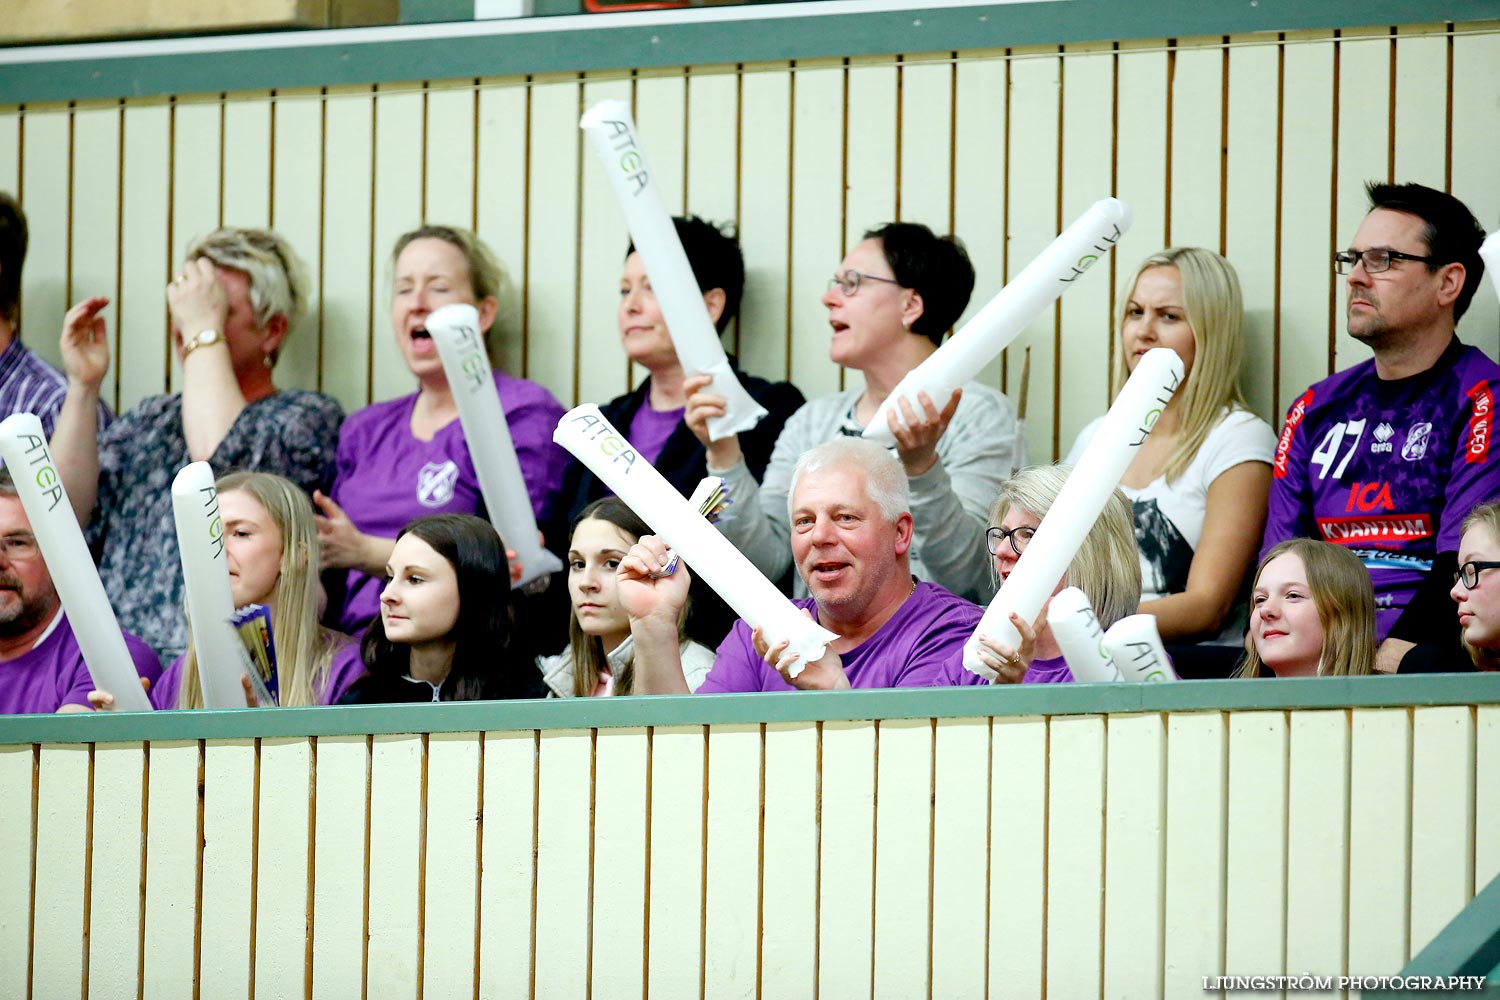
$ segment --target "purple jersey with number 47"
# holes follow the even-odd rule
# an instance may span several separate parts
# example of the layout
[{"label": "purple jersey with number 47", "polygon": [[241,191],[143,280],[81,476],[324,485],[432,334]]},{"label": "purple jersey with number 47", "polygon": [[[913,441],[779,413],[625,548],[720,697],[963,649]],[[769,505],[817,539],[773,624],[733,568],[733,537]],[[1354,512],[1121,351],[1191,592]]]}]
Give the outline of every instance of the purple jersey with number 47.
[{"label": "purple jersey with number 47", "polygon": [[1431,369],[1399,380],[1379,379],[1372,359],[1339,372],[1307,389],[1290,407],[1274,458],[1268,518],[1262,551],[1293,536],[1317,538],[1349,547],[1369,569],[1376,594],[1378,640],[1383,641],[1441,552],[1457,552],[1462,520],[1475,505],[1500,496],[1500,463],[1490,452],[1495,392],[1500,391],[1500,367],[1478,349],[1454,340]]}]

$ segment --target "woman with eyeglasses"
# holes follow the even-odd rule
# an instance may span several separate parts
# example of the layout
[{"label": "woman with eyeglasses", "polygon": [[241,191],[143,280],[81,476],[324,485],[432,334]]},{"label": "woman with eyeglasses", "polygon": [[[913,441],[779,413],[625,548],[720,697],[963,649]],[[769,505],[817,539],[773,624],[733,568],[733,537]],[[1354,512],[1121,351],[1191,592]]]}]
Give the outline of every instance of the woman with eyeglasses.
[{"label": "woman with eyeglasses", "polygon": [[[689,397],[686,421],[705,445],[710,473],[724,477],[736,502],[733,519],[721,522],[719,527],[770,579],[778,579],[791,565],[788,495],[791,473],[802,452],[840,435],[859,435],[904,375],[932,354],[968,304],[975,274],[961,242],[915,223],[889,223],[871,230],[843,259],[822,300],[829,313],[831,360],[864,376],[844,392],[809,401],[785,424],[759,486],[747,467],[739,439],[708,440],[706,421],[723,413],[723,398],[702,390]],[[891,420],[899,457],[908,475],[915,532],[910,557],[914,574],[971,600],[986,601],[994,590],[983,560],[977,557],[987,525],[988,504],[1012,469],[1019,464],[1015,412],[1002,393],[972,382],[943,400],[919,397],[920,411],[902,401],[905,428]],[[797,580],[797,594],[805,597],[805,586]]]},{"label": "woman with eyeglasses", "polygon": [[[1158,347],[1172,348],[1184,362],[1185,378],[1128,467],[1120,485],[1133,508],[1143,582],[1141,612],[1155,615],[1162,638],[1168,643],[1218,642],[1238,646],[1245,630],[1244,586],[1264,531],[1276,436],[1268,423],[1250,411],[1239,389],[1243,310],[1239,282],[1231,264],[1218,254],[1200,247],[1171,248],[1146,257],[1128,283],[1120,314],[1120,340],[1113,383],[1117,393],[1148,350]],[[1083,428],[1065,461],[1076,463],[1102,423],[1102,416]],[[1219,677],[1234,663],[1231,655],[1217,657]]]},{"label": "woman with eyeglasses", "polygon": [[1489,502],[1476,507],[1464,521],[1458,558],[1459,562],[1450,596],[1456,603],[1462,640],[1475,668],[1483,670],[1500,670],[1500,577],[1495,571],[1500,568],[1500,502]]},{"label": "woman with eyeglasses", "polygon": [[[1140,600],[1141,580],[1131,505],[1120,491],[1115,489],[1052,594],[1072,585],[1085,592],[1102,629],[1135,612]],[[996,500],[986,535],[997,581],[1002,584],[1016,566],[1034,534],[1061,491],[1072,468],[1063,464],[1024,468],[1003,485]],[[1012,613],[1011,622],[1021,636],[1020,648],[1012,648],[987,635],[978,636],[979,658],[999,675],[996,683],[1044,683],[1074,680],[1045,618],[1050,598],[1033,624]]]}]

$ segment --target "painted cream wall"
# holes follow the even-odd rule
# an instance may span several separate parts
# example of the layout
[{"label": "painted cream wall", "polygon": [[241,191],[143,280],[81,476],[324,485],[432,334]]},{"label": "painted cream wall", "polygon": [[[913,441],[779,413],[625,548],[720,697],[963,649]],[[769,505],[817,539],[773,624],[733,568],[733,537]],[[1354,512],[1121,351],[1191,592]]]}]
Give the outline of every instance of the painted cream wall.
[{"label": "painted cream wall", "polygon": [[[313,309],[294,331],[277,372],[281,385],[324,389],[351,409],[413,389],[389,337],[385,256],[397,235],[427,219],[476,227],[513,272],[501,344],[505,367],[544,383],[566,403],[610,398],[637,379],[616,344],[615,291],[626,235],[610,192],[575,128],[580,109],[600,97],[629,97],[670,206],[738,224],[750,275],[741,322],[727,334],[750,372],[796,382],[809,397],[838,389],[850,376],[828,361],[822,293],[828,275],[866,227],[896,217],[962,235],[980,272],[971,314],[1089,203],[1112,192],[1132,203],[1137,221],[1115,256],[1034,324],[984,378],[1016,396],[1024,347],[1031,350],[1028,438],[1033,459],[1063,454],[1082,425],[1106,406],[1117,287],[1141,257],[1168,244],[1200,244],[1224,251],[1240,271],[1249,315],[1244,388],[1254,408],[1274,423],[1301,387],[1365,354],[1341,332],[1342,293],[1328,256],[1347,242],[1364,211],[1364,178],[1415,180],[1455,191],[1490,229],[1500,225],[1500,23],[1414,26],[1002,50],[489,79],[0,108],[0,190],[19,191],[33,226],[22,308],[26,343],[55,359],[55,333],[69,301],[108,294],[117,357],[107,395],[119,408],[177,385],[162,291],[189,239],[221,224],[272,225],[287,234],[313,274]],[[1465,339],[1500,354],[1500,306],[1485,288],[1460,328]]]},{"label": "painted cream wall", "polygon": [[225,997],[526,997],[701,996],[932,996],[1203,997],[1202,975],[1394,974],[1500,869],[1500,706],[1455,706],[869,720],[0,746],[0,966],[10,996],[71,997]]}]

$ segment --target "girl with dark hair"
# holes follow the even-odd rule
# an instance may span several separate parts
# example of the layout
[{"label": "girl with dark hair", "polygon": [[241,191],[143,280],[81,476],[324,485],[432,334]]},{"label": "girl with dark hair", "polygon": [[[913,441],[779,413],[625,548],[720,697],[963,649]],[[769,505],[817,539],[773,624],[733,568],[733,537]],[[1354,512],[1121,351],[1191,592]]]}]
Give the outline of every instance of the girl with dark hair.
[{"label": "girl with dark hair", "polygon": [[396,539],[385,569],[386,583],[380,595],[380,614],[366,632],[360,648],[368,676],[356,684],[343,699],[345,703],[511,699],[541,696],[541,686],[529,671],[513,669],[509,566],[501,540],[489,523],[475,516],[446,514],[420,518],[409,523]]},{"label": "girl with dark hair", "polygon": [[[611,496],[587,506],[573,524],[567,556],[569,595],[572,603],[569,618],[570,645],[559,654],[537,657],[537,665],[552,696],[577,697],[633,694],[634,681],[634,649],[629,619],[617,598],[615,576],[621,559],[650,529],[626,504]],[[678,624],[683,671],[689,688],[695,691],[713,667],[714,651],[685,637],[686,604]]]}]

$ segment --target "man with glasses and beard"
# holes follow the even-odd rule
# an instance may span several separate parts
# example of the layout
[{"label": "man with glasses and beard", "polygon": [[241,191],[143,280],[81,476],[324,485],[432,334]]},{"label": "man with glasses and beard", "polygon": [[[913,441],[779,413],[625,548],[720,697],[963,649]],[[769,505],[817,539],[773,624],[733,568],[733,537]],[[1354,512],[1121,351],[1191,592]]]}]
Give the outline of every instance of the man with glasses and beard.
[{"label": "man with glasses and beard", "polygon": [[[9,472],[0,468],[0,714],[91,711],[86,695],[94,686],[17,493]],[[127,647],[139,675],[152,683],[161,674],[161,664],[149,646],[135,637],[125,635]]]},{"label": "man with glasses and beard", "polygon": [[1269,513],[1261,554],[1287,538],[1306,536],[1344,545],[1361,558],[1371,575],[1377,602],[1378,672],[1409,672],[1460,659],[1457,624],[1447,592],[1453,581],[1462,522],[1473,506],[1500,495],[1500,457],[1490,455],[1495,395],[1500,389],[1500,367],[1480,350],[1459,341],[1454,330],[1484,278],[1478,250],[1485,234],[1469,209],[1453,196],[1419,184],[1367,184],[1371,207],[1347,250],[1334,254],[1335,270],[1346,278],[1348,333],[1372,350],[1374,357],[1313,385],[1291,403],[1274,458]]}]

